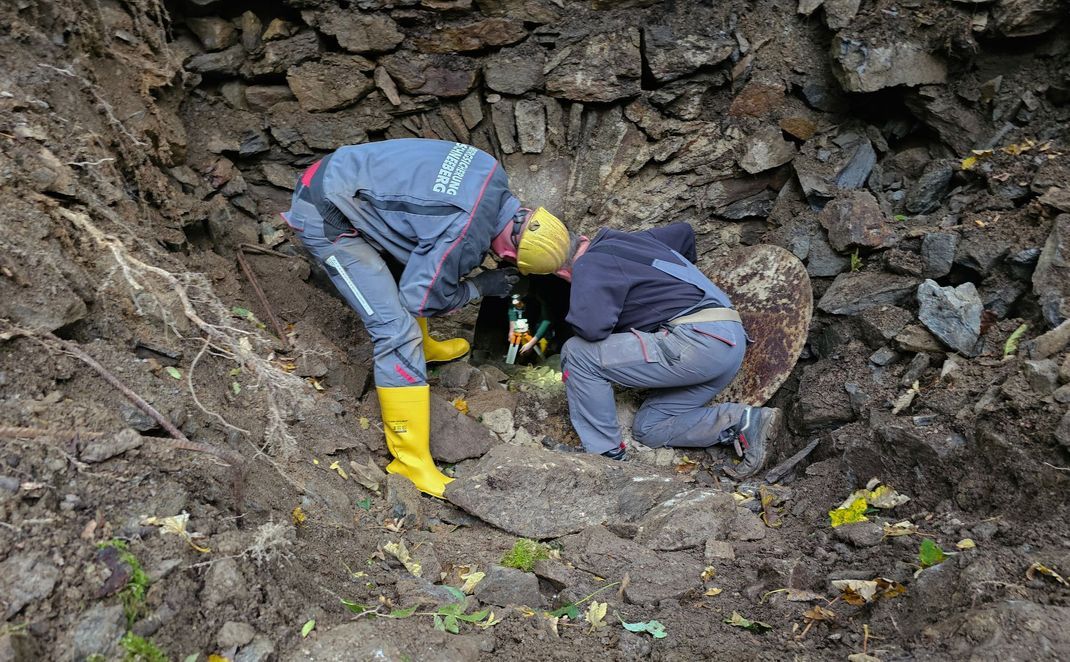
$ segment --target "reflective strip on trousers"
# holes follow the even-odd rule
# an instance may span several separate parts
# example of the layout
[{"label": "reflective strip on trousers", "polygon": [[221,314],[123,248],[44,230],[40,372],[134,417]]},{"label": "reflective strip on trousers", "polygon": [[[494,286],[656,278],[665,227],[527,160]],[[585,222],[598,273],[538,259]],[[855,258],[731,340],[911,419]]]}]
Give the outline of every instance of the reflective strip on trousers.
[{"label": "reflective strip on trousers", "polygon": [[374,315],[374,311],[347,273],[342,267],[336,256],[332,255],[326,259],[325,263],[336,270],[336,271],[354,295],[368,316]]}]

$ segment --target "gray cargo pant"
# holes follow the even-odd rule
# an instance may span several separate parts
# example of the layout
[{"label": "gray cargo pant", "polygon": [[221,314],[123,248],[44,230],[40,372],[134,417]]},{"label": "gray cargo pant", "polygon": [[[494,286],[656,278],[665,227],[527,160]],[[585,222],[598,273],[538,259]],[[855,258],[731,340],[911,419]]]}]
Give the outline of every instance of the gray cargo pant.
[{"label": "gray cargo pant", "polygon": [[377,249],[355,233],[342,236],[332,243],[325,237],[322,219],[312,206],[304,202],[298,203],[295,195],[295,203],[288,220],[304,247],[326,270],[332,282],[351,308],[359,314],[373,342],[374,352],[374,381],[380,387],[426,385],[426,367],[422,344],[422,335],[413,316],[401,304],[397,285],[385,261]]},{"label": "gray cargo pant", "polygon": [[730,403],[707,406],[711,399],[731,382],[742,364],[747,337],[741,324],[734,322],[706,322],[667,327],[651,333],[636,331],[614,334],[602,341],[592,342],[574,336],[563,347],[562,367],[572,424],[588,453],[602,453],[619,447],[622,440],[617,417],[612,385],[657,389],[644,402],[634,418],[633,435],[638,442],[651,447],[709,447],[719,442],[722,432],[738,424],[745,410],[745,405]]}]

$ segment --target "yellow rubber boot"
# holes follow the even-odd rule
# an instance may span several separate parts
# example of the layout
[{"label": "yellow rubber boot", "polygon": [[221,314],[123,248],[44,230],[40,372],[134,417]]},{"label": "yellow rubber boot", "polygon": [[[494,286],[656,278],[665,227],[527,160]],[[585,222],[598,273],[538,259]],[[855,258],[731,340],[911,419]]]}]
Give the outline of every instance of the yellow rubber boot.
[{"label": "yellow rubber boot", "polygon": [[410,479],[419,490],[436,497],[442,498],[446,484],[453,480],[440,472],[434,463],[429,450],[430,406],[429,385],[403,387],[377,387],[388,448],[394,459],[386,468],[388,472],[402,475]]},{"label": "yellow rubber boot", "polygon": [[422,333],[425,362],[448,362],[462,357],[469,352],[470,347],[469,342],[461,338],[455,338],[443,341],[434,340],[428,333],[428,324],[426,318],[416,318]]}]

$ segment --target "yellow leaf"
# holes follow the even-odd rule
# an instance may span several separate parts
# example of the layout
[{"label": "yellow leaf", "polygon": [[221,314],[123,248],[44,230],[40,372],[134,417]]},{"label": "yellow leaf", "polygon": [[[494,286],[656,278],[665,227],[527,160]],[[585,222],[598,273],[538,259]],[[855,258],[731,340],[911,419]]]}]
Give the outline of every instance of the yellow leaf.
[{"label": "yellow leaf", "polygon": [[383,545],[383,550],[394,556],[413,575],[417,577],[422,577],[422,566],[412,558],[409,551],[405,545],[404,540],[397,543],[390,542]]},{"label": "yellow leaf", "polygon": [[318,391],[325,391],[325,389],[319,381],[316,378],[310,377],[306,380]]},{"label": "yellow leaf", "polygon": [[1038,573],[1048,576],[1064,586],[1070,587],[1070,583],[1057,572],[1050,568],[1037,562],[1032,563],[1026,571],[1026,578],[1031,581],[1035,578],[1035,574]]},{"label": "yellow leaf", "polygon": [[207,657],[207,662],[230,662],[229,658],[216,654],[212,654]]},{"label": "yellow leaf", "polygon": [[716,569],[712,566],[706,566],[704,570],[701,574],[701,578],[703,582],[707,582],[711,580],[716,574]]},{"label": "yellow leaf", "polygon": [[307,518],[307,516],[304,512],[301,506],[296,506],[292,509],[291,514],[293,523],[295,526],[299,526],[305,522]]},{"label": "yellow leaf", "polygon": [[969,170],[973,169],[976,165],[978,161],[978,156],[970,156],[962,160],[961,165],[961,170]]},{"label": "yellow leaf", "polygon": [[464,583],[461,588],[461,591],[466,594],[471,594],[476,586],[485,576],[485,572],[469,572],[471,573],[461,575],[461,579],[463,579]]},{"label": "yellow leaf", "polygon": [[609,603],[603,602],[592,601],[585,613],[585,619],[591,626],[589,632],[593,632],[607,626],[604,620]]},{"label": "yellow leaf", "polygon": [[714,587],[708,589],[703,595],[710,597],[715,597],[724,591],[723,589]]},{"label": "yellow leaf", "polygon": [[366,417],[360,417],[358,422],[361,429],[364,430],[368,430],[370,427],[370,420]]},{"label": "yellow leaf", "polygon": [[956,543],[956,547],[961,550],[967,550],[976,548],[976,544],[971,538],[966,538]]},{"label": "yellow leaf", "polygon": [[857,497],[849,506],[838,508],[829,512],[830,522],[833,528],[846,524],[851,523],[868,521],[864,514],[867,507],[866,501],[864,497]]},{"label": "yellow leaf", "polygon": [[194,536],[203,537],[201,534],[192,534],[187,531],[187,525],[189,517],[188,513],[184,512],[178,515],[164,518],[150,517],[143,520],[143,524],[160,526],[162,532],[177,535],[189,544],[192,548],[201,553],[210,553],[210,548],[201,546],[194,542]]},{"label": "yellow leaf", "polygon": [[313,458],[312,463],[317,466],[321,463],[320,462],[318,459]]},{"label": "yellow leaf", "polygon": [[340,477],[347,480],[348,476],[344,469],[340,465],[339,461],[335,461],[330,465],[329,469],[337,472]]},{"label": "yellow leaf", "polygon": [[888,509],[901,505],[909,501],[910,497],[899,493],[894,489],[887,485],[880,485],[866,495],[867,504],[877,508]]},{"label": "yellow leaf", "polygon": [[463,414],[467,414],[469,410],[467,402],[462,398],[459,397],[451,402],[456,409]]}]

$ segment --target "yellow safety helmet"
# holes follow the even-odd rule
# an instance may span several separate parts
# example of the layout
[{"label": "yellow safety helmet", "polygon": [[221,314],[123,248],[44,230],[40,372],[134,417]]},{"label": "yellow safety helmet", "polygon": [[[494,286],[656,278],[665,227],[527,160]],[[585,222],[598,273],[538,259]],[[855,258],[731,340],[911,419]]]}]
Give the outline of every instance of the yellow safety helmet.
[{"label": "yellow safety helmet", "polygon": [[517,249],[517,267],[522,274],[550,274],[555,272],[565,264],[569,257],[571,242],[569,232],[560,220],[545,209],[541,207],[533,211],[522,229]]}]

